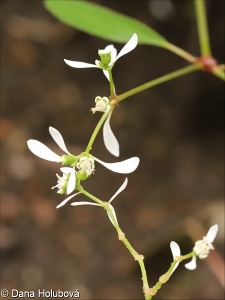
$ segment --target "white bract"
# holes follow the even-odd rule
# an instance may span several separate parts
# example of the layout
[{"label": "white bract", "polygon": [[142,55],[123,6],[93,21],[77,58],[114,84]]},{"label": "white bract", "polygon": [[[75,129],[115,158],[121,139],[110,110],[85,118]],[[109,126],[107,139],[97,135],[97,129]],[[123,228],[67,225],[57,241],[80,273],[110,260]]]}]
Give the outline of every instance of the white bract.
[{"label": "white bract", "polygon": [[101,50],[98,51],[101,61],[97,60],[96,59],[95,64],[91,64],[77,61],[73,61],[65,59],[64,58],[65,63],[74,68],[101,68],[109,81],[108,70],[111,70],[115,63],[119,58],[133,50],[137,45],[138,41],[138,37],[137,34],[133,34],[131,38],[121,50],[117,56],[117,52],[116,48],[112,45],[108,45],[105,49]]},{"label": "white bract", "polygon": [[[128,183],[128,179],[126,177],[125,180],[118,190],[117,191],[110,199],[108,202],[112,213],[115,220],[118,224],[116,214],[114,209],[111,203],[116,197],[119,194],[125,189]],[[101,206],[100,204],[86,201],[81,201],[77,202],[75,202],[71,203],[72,206],[89,205],[98,206],[102,207]],[[79,194],[80,193],[75,193],[77,194],[72,195],[64,200],[57,206],[57,208],[61,207],[66,204],[69,200]],[[114,226],[114,222],[112,218],[108,212],[107,210],[108,217]]]},{"label": "white bract", "polygon": [[116,138],[111,129],[110,125],[110,121],[112,113],[113,112],[110,112],[104,124],[103,129],[103,139],[106,149],[113,155],[117,157],[119,156],[119,144]]},{"label": "white bract", "polygon": [[[174,261],[179,257],[181,256],[181,253],[179,245],[176,242],[172,241],[171,240],[170,246]],[[177,262],[174,267],[171,273],[171,276],[172,274],[178,266],[179,264],[179,262]]]},{"label": "white bract", "polygon": [[[67,167],[65,168],[61,168],[62,173],[63,171],[63,176],[61,177],[57,174],[58,180],[56,187],[59,189],[59,193],[65,192],[69,194],[73,191],[76,185],[76,178],[81,179],[83,175],[85,179],[93,173],[95,165],[95,161],[99,163],[108,169],[114,172],[124,174],[131,173],[137,168],[140,161],[138,157],[133,157],[129,159],[120,162],[112,163],[108,163],[104,162],[97,158],[87,153],[82,154],[78,159],[69,152],[66,147],[62,136],[59,131],[52,127],[49,127],[49,131],[54,140],[62,150],[69,155],[60,156],[56,154],[46,146],[40,142],[36,140],[28,140],[27,144],[29,149],[33,153],[37,156],[43,159],[55,162],[63,162],[69,164],[76,163],[76,165],[71,168]],[[75,171],[75,167],[77,167],[78,171]]]},{"label": "white bract", "polygon": [[190,270],[192,270],[196,269],[197,264],[196,263],[196,257],[199,257],[200,259],[204,259],[209,255],[209,251],[215,248],[213,246],[212,244],[216,236],[218,230],[218,226],[219,225],[215,224],[209,230],[207,234],[203,239],[196,242],[194,247],[193,250],[194,253],[192,259],[189,263],[185,264],[185,267]]},{"label": "white bract", "polygon": [[[36,140],[31,139],[27,141],[27,143],[28,147],[32,153],[41,158],[49,161],[56,162],[62,162],[62,157],[61,157],[55,153],[42,143]],[[72,155],[67,149],[64,142],[62,135],[59,132],[59,131],[52,127],[49,127],[49,131],[51,135],[54,140],[63,151],[69,155]]]}]

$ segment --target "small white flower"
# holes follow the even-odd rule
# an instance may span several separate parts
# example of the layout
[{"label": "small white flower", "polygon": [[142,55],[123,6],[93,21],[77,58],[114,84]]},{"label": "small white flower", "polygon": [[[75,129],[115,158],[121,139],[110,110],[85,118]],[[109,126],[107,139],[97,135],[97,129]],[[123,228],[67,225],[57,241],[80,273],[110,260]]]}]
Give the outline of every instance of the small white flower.
[{"label": "small white flower", "polygon": [[193,250],[194,253],[192,259],[189,263],[185,264],[185,267],[190,270],[194,270],[196,267],[197,266],[196,261],[196,257],[199,257],[200,259],[204,259],[209,255],[209,251],[215,248],[213,246],[212,244],[215,238],[218,231],[218,226],[219,225],[215,224],[209,230],[207,234],[202,240],[196,241]]},{"label": "small white flower", "polygon": [[[106,163],[91,155],[86,155],[84,154],[79,160],[76,165],[78,169],[78,175],[74,168],[66,167],[61,168],[62,173],[63,171],[63,175],[61,178],[58,174],[56,175],[58,179],[56,187],[59,189],[58,193],[65,193],[69,194],[74,191],[76,184],[76,178],[79,174],[79,179],[81,180],[80,173],[85,179],[93,173],[95,165],[94,163],[95,161],[101,164],[108,169],[114,172],[123,174],[127,174],[133,172],[138,166],[140,161],[138,157],[133,157],[129,159],[120,162],[112,163]],[[60,156],[56,154],[46,146],[40,142],[36,140],[28,140],[27,144],[30,151],[39,157],[43,159],[55,162],[58,162],[67,160],[67,156],[64,160]],[[49,131],[51,135],[55,141],[62,150],[68,154],[68,160],[73,160],[73,163],[77,158],[71,154],[67,149],[64,142],[63,138],[59,131],[52,127],[49,127]]]},{"label": "small white flower", "polygon": [[80,169],[81,173],[83,173],[87,175],[88,176],[90,176],[94,171],[94,167],[95,167],[94,163],[94,159],[91,157],[87,157],[83,156],[83,158],[82,156],[77,164],[77,168]]},{"label": "small white flower", "polygon": [[108,80],[109,80],[109,78],[107,70],[111,70],[116,61],[122,56],[128,53],[134,49],[137,45],[138,39],[137,34],[133,34],[131,38],[125,45],[121,50],[117,56],[117,51],[113,45],[109,45],[103,50],[99,50],[98,53],[101,59],[101,61],[97,60],[96,59],[95,64],[91,64],[77,61],[73,61],[65,59],[64,58],[65,63],[72,67],[77,68],[98,68],[103,69],[103,71]]},{"label": "small white flower", "polygon": [[95,99],[95,103],[96,103],[95,107],[91,109],[92,113],[94,113],[98,111],[101,112],[109,112],[109,111],[111,107],[109,99],[110,98],[97,96]]},{"label": "small white flower", "polygon": [[57,193],[62,194],[66,193],[69,194],[73,192],[75,188],[76,184],[76,172],[74,168],[67,167],[63,167],[59,169],[63,172],[63,176],[60,177],[57,173],[56,175],[58,179],[57,184],[57,185],[52,187],[52,189],[57,188],[59,188],[58,189]]},{"label": "small white flower", "polygon": [[[176,260],[176,258],[181,256],[181,253],[179,245],[176,242],[172,241],[171,240],[170,246],[174,261]],[[174,267],[171,273],[171,276],[172,274],[178,266],[179,264],[179,262],[177,262]]]},{"label": "small white flower", "polygon": [[[112,163],[106,163],[95,157],[90,155],[94,160],[101,164],[108,169],[114,172],[124,174],[133,173],[131,172],[135,171],[139,164],[140,159],[137,157],[133,157],[129,159],[120,162]],[[40,142],[36,140],[28,140],[27,144],[29,149],[33,153],[37,156],[43,159],[55,162],[60,162],[61,160],[60,156],[56,154],[52,151],[46,146]],[[69,153],[69,152],[66,147],[62,136],[59,131],[52,127],[49,127],[49,129],[50,133],[55,141],[61,149],[71,156],[73,155]],[[84,171],[84,167],[83,165],[83,169]],[[78,166],[80,166],[79,163]],[[75,155],[74,158],[75,160]]]}]

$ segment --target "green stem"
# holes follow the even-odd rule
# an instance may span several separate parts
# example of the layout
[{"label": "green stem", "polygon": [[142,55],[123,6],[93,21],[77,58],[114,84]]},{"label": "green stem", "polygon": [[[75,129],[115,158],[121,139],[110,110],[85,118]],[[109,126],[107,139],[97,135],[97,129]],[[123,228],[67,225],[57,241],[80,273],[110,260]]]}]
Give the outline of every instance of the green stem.
[{"label": "green stem", "polygon": [[192,55],[186,51],[171,43],[167,43],[165,46],[168,50],[181,57],[190,63],[194,63],[196,61],[196,57]]},{"label": "green stem", "polygon": [[115,87],[112,75],[112,71],[110,69],[108,72],[109,76],[110,86],[110,92],[111,98],[114,98],[116,95]]},{"label": "green stem", "polygon": [[141,85],[126,92],[118,96],[119,102],[135,94],[145,90],[149,88],[160,84],[175,78],[195,71],[199,69],[199,65],[192,65],[187,67],[186,67],[171,73],[167,74],[163,76]]},{"label": "green stem", "polygon": [[[144,257],[141,255],[137,253],[137,252],[132,246],[125,236],[118,223],[111,208],[112,207],[108,202],[104,202],[98,198],[94,196],[85,190],[84,190],[82,186],[79,185],[77,188],[78,191],[96,202],[101,206],[107,211],[116,230],[117,231],[119,240],[123,243],[134,258],[136,260],[137,260],[140,266],[142,277],[143,285],[143,289],[144,291],[149,290],[148,280],[147,279],[147,275],[144,263]],[[148,300],[150,299],[148,294],[146,292],[145,294],[145,299]]]},{"label": "green stem", "polygon": [[211,56],[211,52],[209,36],[208,27],[207,21],[206,12],[205,0],[194,0],[196,14],[196,18],[198,30],[198,34],[200,46],[201,56]]},{"label": "green stem", "polygon": [[193,256],[193,252],[189,252],[191,253],[178,257],[178,259],[173,261],[170,266],[166,273],[165,273],[161,276],[159,278],[158,282],[151,288],[150,289],[151,295],[150,299],[152,299],[153,296],[156,295],[159,290],[163,284],[167,282],[170,279],[171,275],[172,272],[177,262],[180,262],[187,259],[191,258]]},{"label": "green stem", "polygon": [[224,81],[225,81],[225,74],[223,68],[223,66],[221,65],[219,65],[215,67],[212,72],[213,74]]},{"label": "green stem", "polygon": [[88,192],[82,188],[81,187],[80,192],[89,198],[93,200],[99,204],[99,205],[104,206],[104,202],[98,198]]},{"label": "green stem", "polygon": [[92,146],[95,140],[98,133],[107,117],[109,113],[109,112],[105,113],[104,113],[96,126],[94,130],[87,146],[85,152],[89,153],[92,148]]},{"label": "green stem", "polygon": [[144,257],[141,255],[137,253],[137,252],[132,246],[125,236],[124,232],[120,228],[118,223],[114,216],[108,203],[107,202],[104,208],[105,208],[110,216],[111,219],[116,230],[117,231],[119,240],[123,243],[134,258],[139,264],[142,276],[143,288],[145,299],[148,300],[150,299],[150,295],[148,294],[149,286],[148,282],[147,275],[144,262]]},{"label": "green stem", "polygon": [[181,261],[191,258],[193,256],[194,252],[193,251],[185,255],[183,255],[180,257]]}]

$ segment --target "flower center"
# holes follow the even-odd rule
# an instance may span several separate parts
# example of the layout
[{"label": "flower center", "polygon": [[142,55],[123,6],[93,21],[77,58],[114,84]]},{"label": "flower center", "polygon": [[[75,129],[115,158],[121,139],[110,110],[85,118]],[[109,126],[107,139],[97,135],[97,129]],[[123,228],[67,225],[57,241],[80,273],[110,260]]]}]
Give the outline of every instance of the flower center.
[{"label": "flower center", "polygon": [[211,241],[210,241],[205,237],[204,236],[203,240],[197,241],[195,244],[195,245],[194,249],[193,249],[197,256],[199,256],[199,258],[206,258],[208,255],[210,250],[214,249],[213,245],[212,245]]},{"label": "flower center", "polygon": [[77,168],[80,169],[80,172],[86,174],[88,176],[89,176],[93,173],[94,169],[94,162],[93,158],[90,158],[82,157],[77,165]]},{"label": "flower center", "polygon": [[103,112],[108,112],[110,108],[109,99],[106,97],[100,98],[102,97],[98,96],[95,99],[95,104],[96,102],[95,108],[92,108],[91,110],[94,114],[96,111]]},{"label": "flower center", "polygon": [[61,194],[65,194],[66,190],[68,184],[69,174],[65,175],[67,174],[63,174],[63,176],[58,176],[60,175],[56,174],[58,180],[57,181],[57,185],[53,186],[52,189],[57,188],[58,188],[58,189],[57,193]]}]

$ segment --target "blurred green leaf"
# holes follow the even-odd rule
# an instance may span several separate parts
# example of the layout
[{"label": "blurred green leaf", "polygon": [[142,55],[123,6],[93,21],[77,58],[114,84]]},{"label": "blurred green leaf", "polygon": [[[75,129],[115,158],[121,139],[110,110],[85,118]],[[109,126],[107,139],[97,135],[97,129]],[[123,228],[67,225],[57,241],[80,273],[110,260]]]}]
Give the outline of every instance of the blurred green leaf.
[{"label": "blurred green leaf", "polygon": [[77,29],[98,37],[115,42],[126,43],[135,32],[138,36],[139,44],[146,44],[161,47],[165,47],[169,44],[167,40],[145,24],[132,18],[121,14],[112,10],[90,2],[82,0],[78,1],[79,0],[45,0],[45,6],[48,11],[61,21]]}]

